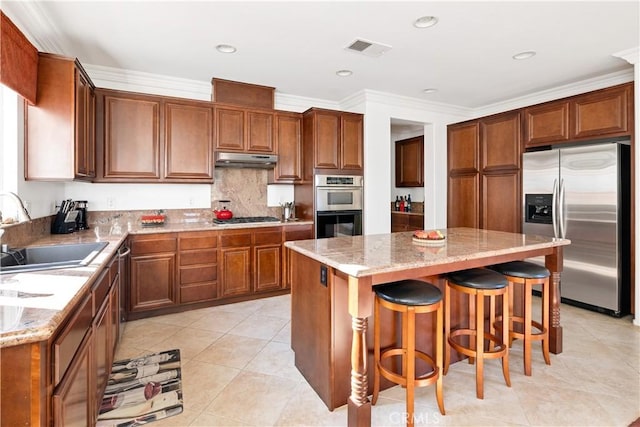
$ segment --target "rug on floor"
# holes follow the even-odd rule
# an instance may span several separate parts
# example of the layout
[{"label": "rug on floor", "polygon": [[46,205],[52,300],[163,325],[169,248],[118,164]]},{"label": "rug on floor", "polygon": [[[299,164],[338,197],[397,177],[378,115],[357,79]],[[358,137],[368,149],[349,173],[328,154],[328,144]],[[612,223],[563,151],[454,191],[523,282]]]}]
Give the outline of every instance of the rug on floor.
[{"label": "rug on floor", "polygon": [[142,356],[140,358],[120,360],[113,363],[110,377],[103,398],[98,418],[97,427],[135,427],[179,414],[183,411],[183,402],[181,384],[180,349],[175,349]]}]

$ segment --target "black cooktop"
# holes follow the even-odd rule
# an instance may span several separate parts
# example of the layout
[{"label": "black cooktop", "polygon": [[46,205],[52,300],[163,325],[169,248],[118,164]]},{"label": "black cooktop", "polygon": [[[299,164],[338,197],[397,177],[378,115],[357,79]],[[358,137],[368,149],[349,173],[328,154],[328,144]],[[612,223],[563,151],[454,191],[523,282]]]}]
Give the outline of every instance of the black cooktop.
[{"label": "black cooktop", "polygon": [[224,224],[242,224],[247,223],[270,222],[281,222],[278,218],[274,217],[264,216],[258,216],[254,217],[232,217],[234,218],[224,220],[213,218],[212,221],[215,224],[223,225]]}]

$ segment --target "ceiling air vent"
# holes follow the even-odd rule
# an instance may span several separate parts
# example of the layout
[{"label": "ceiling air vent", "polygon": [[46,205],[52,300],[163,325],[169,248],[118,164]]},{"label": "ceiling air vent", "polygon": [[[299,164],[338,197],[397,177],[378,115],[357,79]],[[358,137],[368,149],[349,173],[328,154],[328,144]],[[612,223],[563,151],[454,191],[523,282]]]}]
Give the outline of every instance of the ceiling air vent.
[{"label": "ceiling air vent", "polygon": [[373,57],[378,57],[391,49],[391,46],[380,43],[368,41],[363,39],[357,39],[350,44],[344,49],[362,54]]}]

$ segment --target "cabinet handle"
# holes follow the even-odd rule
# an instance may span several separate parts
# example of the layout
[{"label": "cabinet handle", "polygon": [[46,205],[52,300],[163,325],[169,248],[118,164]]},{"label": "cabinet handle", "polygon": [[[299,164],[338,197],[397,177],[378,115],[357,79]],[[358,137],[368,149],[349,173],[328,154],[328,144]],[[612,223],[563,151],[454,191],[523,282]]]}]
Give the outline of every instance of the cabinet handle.
[{"label": "cabinet handle", "polygon": [[125,251],[126,252],[120,253],[119,251],[118,256],[119,258],[123,258],[130,254],[131,250],[128,246]]}]

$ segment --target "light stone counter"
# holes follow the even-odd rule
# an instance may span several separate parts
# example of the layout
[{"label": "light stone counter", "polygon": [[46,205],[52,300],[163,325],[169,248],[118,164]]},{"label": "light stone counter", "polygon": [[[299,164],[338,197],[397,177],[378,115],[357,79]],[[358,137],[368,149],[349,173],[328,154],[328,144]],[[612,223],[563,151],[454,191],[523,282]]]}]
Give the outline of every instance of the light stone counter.
[{"label": "light stone counter", "polygon": [[138,223],[120,224],[116,222],[101,225],[97,224],[88,230],[62,235],[47,235],[33,242],[30,246],[82,243],[100,241],[106,241],[110,243],[88,266],[80,267],[0,275],[0,348],[49,339],[74,307],[81,299],[129,234],[140,234],[233,229],[304,225],[313,224],[313,221],[299,221],[217,225],[208,222],[190,223],[169,223],[156,227],[143,227]]}]

